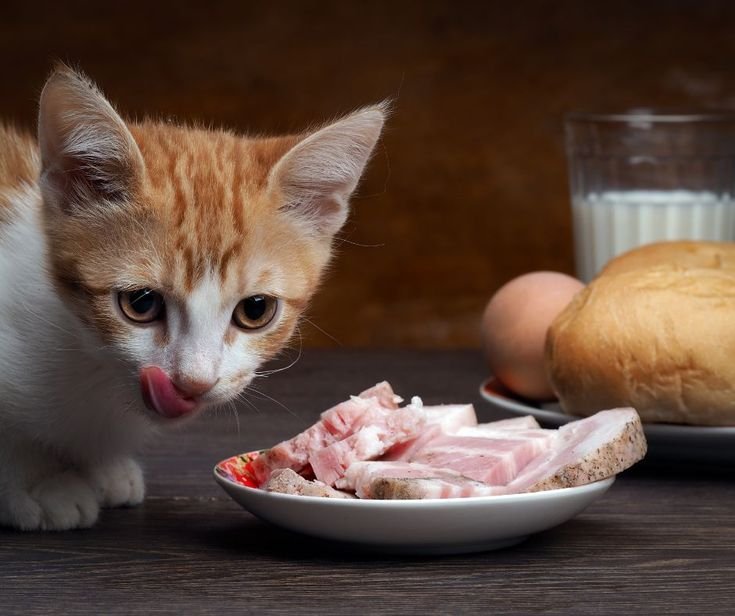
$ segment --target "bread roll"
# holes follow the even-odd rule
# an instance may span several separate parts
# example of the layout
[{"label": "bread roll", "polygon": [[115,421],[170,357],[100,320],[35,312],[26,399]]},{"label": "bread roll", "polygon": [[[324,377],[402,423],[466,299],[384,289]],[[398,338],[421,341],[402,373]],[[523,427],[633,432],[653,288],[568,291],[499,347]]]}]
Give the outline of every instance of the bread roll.
[{"label": "bread roll", "polygon": [[546,364],[550,380],[564,410],[574,415],[589,415],[603,409],[630,405],[636,409],[644,422],[664,422],[700,425],[735,425],[735,245],[710,242],[670,242],[643,247],[612,260],[599,276],[588,285],[552,323],[546,339]]},{"label": "bread roll", "polygon": [[616,274],[626,271],[652,267],[669,267],[675,269],[701,268],[722,269],[735,271],[735,243],[694,241],[670,241],[644,245],[622,254],[608,262],[597,277]]}]

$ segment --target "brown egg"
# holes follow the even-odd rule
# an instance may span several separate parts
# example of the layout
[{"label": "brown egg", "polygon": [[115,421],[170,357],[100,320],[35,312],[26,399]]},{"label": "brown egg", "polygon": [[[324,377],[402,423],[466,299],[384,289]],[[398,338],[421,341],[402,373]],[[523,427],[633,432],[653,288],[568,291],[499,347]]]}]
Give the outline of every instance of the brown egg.
[{"label": "brown egg", "polygon": [[584,286],[580,281],[562,273],[541,271],[529,273],[516,278],[502,286],[490,300],[483,315],[482,332],[484,350],[491,373],[507,387],[521,396],[537,400],[547,400],[555,397],[548,381],[544,365],[544,348],[547,329],[555,318]]}]

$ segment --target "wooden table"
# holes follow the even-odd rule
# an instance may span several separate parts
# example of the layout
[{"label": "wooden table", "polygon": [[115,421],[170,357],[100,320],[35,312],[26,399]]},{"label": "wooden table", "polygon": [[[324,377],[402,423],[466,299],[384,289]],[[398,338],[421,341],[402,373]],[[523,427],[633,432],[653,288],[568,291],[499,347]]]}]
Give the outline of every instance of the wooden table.
[{"label": "wooden table", "polygon": [[90,530],[50,534],[0,531],[0,614],[258,613],[333,614],[455,614],[459,613],[670,614],[734,613],[735,607],[735,486],[730,469],[660,468],[647,462],[621,476],[604,498],[573,520],[506,550],[457,556],[403,557],[359,553],[269,527],[235,505],[211,479],[212,465],[233,453],[255,449],[289,436],[311,423],[318,413],[347,395],[386,377],[399,392],[422,394],[427,403],[473,401],[482,421],[499,417],[476,394],[485,370],[478,352],[307,351],[295,366],[256,385],[264,396],[251,395],[252,407],[208,416],[161,440],[145,456],[149,492],[144,505],[136,509],[104,511],[98,526]]}]

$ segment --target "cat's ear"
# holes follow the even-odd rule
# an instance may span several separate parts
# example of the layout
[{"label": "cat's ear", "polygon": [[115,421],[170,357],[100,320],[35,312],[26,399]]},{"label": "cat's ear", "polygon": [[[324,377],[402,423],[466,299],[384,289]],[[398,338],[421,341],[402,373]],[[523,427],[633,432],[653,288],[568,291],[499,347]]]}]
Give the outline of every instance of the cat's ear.
[{"label": "cat's ear", "polygon": [[282,157],[272,170],[269,181],[278,186],[285,198],[281,209],[298,220],[308,231],[321,236],[331,236],[341,228],[348,216],[348,200],[357,185],[379,137],[386,117],[387,105],[381,104],[357,111],[311,134],[299,142]]},{"label": "cat's ear", "polygon": [[82,75],[66,67],[60,67],[49,78],[43,90],[40,101],[38,135],[42,164],[41,184],[47,201],[67,213],[123,202],[135,188],[142,175],[144,167],[142,156],[132,136],[124,122],[97,88]]}]

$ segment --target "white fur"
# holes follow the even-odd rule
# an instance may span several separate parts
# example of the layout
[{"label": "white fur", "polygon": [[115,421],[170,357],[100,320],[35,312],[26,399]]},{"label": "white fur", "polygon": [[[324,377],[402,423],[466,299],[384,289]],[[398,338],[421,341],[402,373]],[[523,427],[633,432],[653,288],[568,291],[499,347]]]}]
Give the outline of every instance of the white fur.
[{"label": "white fur", "polygon": [[[252,346],[253,334],[239,333],[231,346],[223,342],[239,295],[223,299],[221,285],[214,275],[205,276],[182,305],[166,305],[170,343],[161,347],[154,339],[154,328],[131,325],[128,338],[116,349],[105,348],[95,335],[87,331],[56,295],[45,267],[45,247],[39,219],[39,194],[29,189],[17,205],[22,215],[0,233],[0,276],[4,290],[0,299],[0,524],[27,529],[64,529],[88,526],[95,522],[100,506],[136,505],[143,500],[143,480],[140,468],[131,458],[160,424],[160,419],[142,405],[137,370],[144,365],[157,365],[178,378],[217,383],[203,398],[204,404],[228,401],[249,383],[262,360]],[[110,297],[110,311],[114,310],[114,296]]]},{"label": "white fur", "polygon": [[[100,504],[107,504],[105,498],[95,498],[95,490],[102,489],[91,480],[91,471],[116,463],[132,468],[126,459],[138,449],[153,428],[151,421],[141,409],[135,376],[101,348],[98,340],[85,330],[57,297],[45,268],[45,248],[39,219],[40,194],[29,188],[17,204],[18,218],[3,229],[0,238],[0,278],[3,288],[0,298],[0,523],[27,529],[63,529],[90,525],[95,521]],[[137,486],[124,501],[134,504],[142,499],[140,472],[132,480]],[[110,477],[113,481],[130,483],[132,471],[125,478],[119,473]],[[105,490],[119,493],[121,488],[110,484]]]}]

